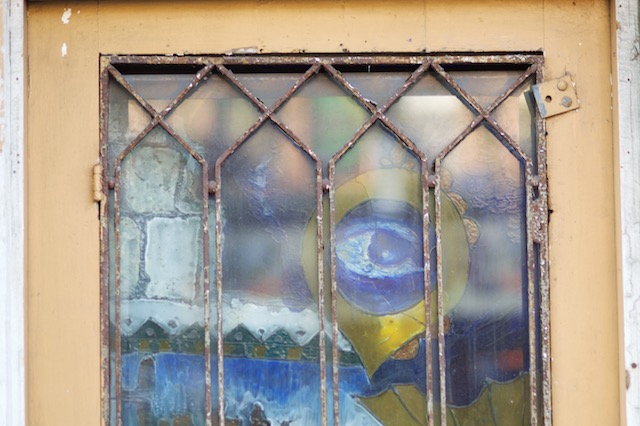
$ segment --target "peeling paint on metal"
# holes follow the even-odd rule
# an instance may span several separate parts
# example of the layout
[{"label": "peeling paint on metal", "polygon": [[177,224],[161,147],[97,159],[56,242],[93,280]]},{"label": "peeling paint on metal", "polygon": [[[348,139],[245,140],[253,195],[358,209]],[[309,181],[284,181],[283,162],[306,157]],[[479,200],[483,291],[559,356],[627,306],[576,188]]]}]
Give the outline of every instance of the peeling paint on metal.
[{"label": "peeling paint on metal", "polygon": [[70,19],[72,14],[72,9],[70,8],[66,8],[63,13],[61,17],[61,20],[64,25],[66,25],[70,23]]}]

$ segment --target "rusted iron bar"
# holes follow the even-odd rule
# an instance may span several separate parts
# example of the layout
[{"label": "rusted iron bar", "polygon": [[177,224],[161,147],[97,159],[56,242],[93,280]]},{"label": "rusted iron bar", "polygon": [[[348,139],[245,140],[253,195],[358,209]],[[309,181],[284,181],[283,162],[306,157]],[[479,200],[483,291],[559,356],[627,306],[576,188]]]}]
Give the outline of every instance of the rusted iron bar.
[{"label": "rusted iron bar", "polygon": [[[540,322],[539,326],[541,331],[540,354],[542,361],[542,392],[543,422],[544,426],[551,426],[552,422],[551,403],[552,394],[551,389],[550,325],[550,306],[549,295],[550,291],[549,270],[548,224],[545,220],[544,229],[544,237],[538,244],[539,285],[540,305]],[[544,120],[536,110],[537,150],[538,159],[537,164],[538,170],[538,198],[544,211],[548,213],[548,186],[546,177],[547,165],[546,124]],[[543,65],[542,58],[537,58],[538,67],[536,71],[536,83],[541,83],[543,79]]]},{"label": "rusted iron bar", "polygon": [[103,391],[101,397],[101,406],[103,425],[110,425],[111,412],[110,408],[111,368],[109,339],[110,335],[110,327],[109,308],[110,304],[109,281],[110,264],[109,237],[109,218],[108,185],[107,181],[108,171],[109,87],[109,73],[107,69],[108,63],[105,59],[101,57],[100,84],[100,160],[103,172],[102,180],[103,196],[103,201],[100,205],[100,274],[101,278],[100,293],[101,339],[101,378]]},{"label": "rusted iron bar", "polygon": [[431,283],[430,275],[431,267],[430,242],[430,235],[429,228],[431,221],[429,210],[429,196],[430,192],[429,177],[429,167],[427,159],[425,155],[421,160],[421,178],[422,200],[423,263],[424,285],[425,321],[425,350],[427,402],[427,409],[426,416],[427,426],[434,426],[433,395],[433,380],[432,361],[431,338],[431,293],[430,289]]},{"label": "rusted iron bar", "polygon": [[504,54],[500,53],[492,54],[473,54],[447,53],[440,53],[412,55],[364,54],[358,53],[339,55],[272,55],[268,54],[252,55],[239,55],[231,54],[196,56],[180,55],[147,56],[113,55],[107,56],[112,65],[191,65],[219,64],[232,65],[310,65],[321,62],[336,65],[373,65],[377,64],[390,65],[403,65],[420,64],[428,60],[444,65],[465,64],[517,65],[526,66],[536,62],[542,57],[542,52]]},{"label": "rusted iron bar", "polygon": [[529,385],[530,421],[532,426],[537,426],[538,422],[537,407],[538,396],[537,383],[537,357],[536,308],[536,294],[535,269],[533,232],[532,214],[533,200],[533,167],[531,162],[527,162],[525,188],[526,186],[526,220],[527,262],[527,304],[529,343]]},{"label": "rusted iron bar", "polygon": [[435,221],[436,249],[437,305],[438,327],[438,358],[439,380],[440,406],[440,422],[441,426],[446,426],[447,422],[446,407],[446,368],[444,328],[444,286],[442,276],[442,238],[441,225],[442,221],[441,204],[441,159],[439,155],[435,160],[434,164],[435,182],[434,194],[435,204]]}]

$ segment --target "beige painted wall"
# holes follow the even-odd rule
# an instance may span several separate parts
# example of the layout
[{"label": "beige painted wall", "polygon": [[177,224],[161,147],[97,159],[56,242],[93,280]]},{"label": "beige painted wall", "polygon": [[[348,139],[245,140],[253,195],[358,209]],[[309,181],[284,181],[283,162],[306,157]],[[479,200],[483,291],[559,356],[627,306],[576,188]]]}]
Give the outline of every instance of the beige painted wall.
[{"label": "beige painted wall", "polygon": [[[427,1],[355,1],[231,0],[214,2],[123,2],[33,3],[29,5],[28,32],[29,81],[27,159],[28,231],[27,246],[28,372],[28,416],[31,425],[98,425],[100,415],[99,254],[97,209],[91,198],[91,168],[98,158],[98,53],[223,53],[235,48],[256,47],[259,52],[383,52],[458,51],[545,51],[545,78],[554,78],[570,72],[576,82],[582,109],[548,120],[548,137],[551,221],[550,225],[553,398],[554,421],[558,425],[619,425],[617,292],[615,252],[609,6],[606,0]],[[67,20],[62,18],[66,8],[72,10]]]}]

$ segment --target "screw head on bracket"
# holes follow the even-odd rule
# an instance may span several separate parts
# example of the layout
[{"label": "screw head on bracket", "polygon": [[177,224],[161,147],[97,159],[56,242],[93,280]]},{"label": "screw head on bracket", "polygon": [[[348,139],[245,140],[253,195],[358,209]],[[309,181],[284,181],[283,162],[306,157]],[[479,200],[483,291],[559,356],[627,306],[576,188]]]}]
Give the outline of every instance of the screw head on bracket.
[{"label": "screw head on bracket", "polygon": [[563,91],[565,91],[568,87],[568,83],[564,80],[559,80],[557,86],[558,90]]}]

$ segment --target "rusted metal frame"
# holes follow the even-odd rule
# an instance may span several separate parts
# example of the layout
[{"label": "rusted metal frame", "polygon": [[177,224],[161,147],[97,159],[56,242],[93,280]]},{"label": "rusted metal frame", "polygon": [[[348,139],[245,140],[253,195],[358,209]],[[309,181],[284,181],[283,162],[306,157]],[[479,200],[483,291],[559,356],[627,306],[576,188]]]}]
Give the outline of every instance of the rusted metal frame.
[{"label": "rusted metal frame", "polygon": [[427,60],[440,64],[486,64],[525,65],[537,62],[541,56],[541,53],[489,54],[472,55],[474,54],[442,53],[414,55],[388,55],[372,53],[368,54],[357,53],[340,55],[331,54],[325,55],[224,55],[192,56],[177,55],[145,56],[113,55],[107,56],[113,65],[125,65],[129,64],[144,65],[203,65],[207,63],[237,65],[259,65],[266,64],[289,65],[311,65],[319,62],[337,65],[364,65],[377,64],[394,65],[419,64]]},{"label": "rusted metal frame", "polygon": [[[543,426],[551,426],[552,422],[551,391],[551,364],[550,331],[550,300],[549,261],[548,221],[545,220],[543,233],[544,237],[538,244],[539,283],[538,288],[540,300],[540,329],[542,368]],[[541,203],[544,213],[548,212],[548,183],[546,177],[547,158],[546,135],[546,122],[536,111],[537,147],[538,199]],[[539,58],[538,67],[536,71],[536,83],[541,83],[543,79],[543,58]]]},{"label": "rusted metal frame", "polygon": [[[330,216],[330,264],[331,298],[333,349],[332,353],[333,365],[334,424],[339,425],[339,355],[337,345],[338,336],[337,307],[336,257],[335,246],[335,169],[337,161],[344,156],[371,127],[378,119],[397,137],[402,141],[403,145],[418,157],[421,163],[421,179],[423,195],[423,228],[427,218],[426,233],[423,229],[423,242],[427,248],[424,253],[425,264],[429,266],[428,233],[428,188],[424,185],[428,180],[425,175],[428,171],[427,158],[410,139],[403,135],[401,131],[387,119],[384,113],[405,93],[413,86],[428,69],[431,64],[429,60],[419,66],[396,92],[381,107],[376,109],[372,102],[365,98],[351,84],[343,84],[349,93],[373,114],[356,132],[353,137],[329,160],[329,194]],[[425,322],[425,346],[428,346],[430,338],[429,312],[430,308],[429,285],[429,276],[425,271]],[[432,396],[428,389],[427,404],[427,421],[429,426],[433,425]],[[325,68],[338,83],[346,82],[339,72],[332,67],[325,64]],[[427,373],[431,372],[429,351],[427,348]],[[432,385],[428,377],[427,386]],[[425,194],[426,187],[426,203],[424,202]]]},{"label": "rusted metal frame", "polygon": [[[224,426],[225,422],[224,411],[224,356],[222,317],[222,225],[221,217],[222,212],[220,182],[221,178],[221,157],[219,157],[216,162],[214,170],[215,182],[214,201],[215,199],[216,253],[216,288],[217,340],[218,394],[218,411],[219,425]],[[243,136],[245,140],[249,134],[246,132]],[[257,123],[262,124],[263,120]],[[253,125],[256,128],[260,126]]]},{"label": "rusted metal frame", "polygon": [[319,333],[319,345],[320,357],[321,405],[322,425],[326,426],[328,413],[326,397],[327,389],[326,357],[324,296],[324,217],[324,189],[323,168],[321,160],[316,161],[316,202],[317,206],[316,211],[317,239],[318,297]]},{"label": "rusted metal frame", "polygon": [[[121,334],[120,311],[121,307],[120,286],[120,177],[122,161],[149,133],[152,129],[159,125],[165,129],[189,154],[201,164],[203,171],[203,195],[206,190],[207,167],[206,160],[196,152],[164,121],[164,117],[172,111],[200,81],[204,78],[211,68],[203,72],[199,72],[190,85],[177,96],[162,112],[158,113],[145,99],[140,96],[124,78],[120,72],[111,65],[107,67],[107,72],[135,98],[152,116],[152,121],[117,157],[115,165],[114,192],[114,205],[115,219],[114,224],[115,248],[115,342],[116,360],[115,364],[116,376],[116,424],[120,425],[122,421],[122,407],[121,396],[122,392],[121,373]],[[203,230],[204,234],[203,259],[208,257],[208,201],[205,197],[203,201]],[[209,367],[205,374],[205,393],[210,402],[210,380],[211,375],[209,362]],[[210,358],[207,354],[208,325],[206,319],[207,304],[205,300],[205,357]],[[206,283],[208,279],[208,261],[205,265],[204,277],[205,283],[205,299],[208,297],[208,287]],[[209,402],[207,402],[207,426],[211,425],[211,411]]]},{"label": "rusted metal frame", "polygon": [[[529,346],[529,392],[530,414],[530,423],[535,426],[538,425],[539,416],[538,411],[539,395],[538,382],[537,359],[539,347],[537,332],[538,323],[536,313],[536,293],[539,286],[536,282],[536,277],[535,272],[537,263],[534,238],[535,232],[534,227],[536,226],[534,222],[535,216],[534,208],[535,196],[535,191],[539,182],[539,177],[534,170],[532,161],[528,161],[526,167],[526,222],[527,244],[527,276],[528,282],[527,291]],[[541,62],[536,62],[530,67],[536,75],[541,69]],[[537,121],[542,119],[537,114]],[[540,137],[538,128],[537,137]],[[533,156],[537,155],[534,150]]]},{"label": "rusted metal frame", "polygon": [[[411,75],[399,89],[380,107],[375,109],[372,116],[357,130],[355,135],[331,158],[329,165],[338,161],[359,139],[374,123],[375,121],[379,120],[394,103],[415,84],[428,68],[430,65],[430,61],[423,64],[411,74]],[[356,89],[350,86],[345,86],[356,99],[366,107],[374,105],[361,95]],[[420,152],[412,142],[412,146],[408,146],[409,149],[415,149],[416,152]]]},{"label": "rusted metal frame", "polygon": [[442,239],[441,224],[442,220],[441,205],[441,162],[444,157],[438,156],[435,158],[434,165],[435,189],[434,187],[435,211],[435,222],[436,248],[437,306],[438,328],[438,356],[440,399],[440,422],[441,426],[446,426],[447,422],[446,401],[446,368],[444,329],[444,288],[442,276]]},{"label": "rusted metal frame", "polygon": [[431,285],[430,278],[431,264],[430,241],[430,235],[429,228],[431,221],[429,210],[429,195],[430,191],[429,178],[429,167],[428,160],[425,155],[421,162],[422,205],[423,239],[423,262],[424,284],[425,316],[425,355],[427,387],[427,426],[435,426],[434,412],[433,391],[432,352],[431,339],[431,293],[430,289]]},{"label": "rusted metal frame", "polygon": [[101,57],[100,82],[100,161],[103,171],[102,181],[103,199],[100,205],[100,268],[101,284],[100,289],[101,341],[101,366],[102,392],[101,396],[102,426],[110,425],[111,366],[110,345],[109,290],[110,254],[109,245],[108,182],[108,152],[109,88],[109,73],[106,68],[108,63]]},{"label": "rusted metal frame", "polygon": [[[282,96],[269,108],[246,88],[235,76],[232,72],[222,65],[216,65],[216,69],[256,105],[263,113],[252,126],[239,137],[233,145],[225,150],[217,159],[214,170],[215,180],[216,236],[216,277],[217,299],[218,367],[218,387],[219,425],[224,426],[225,422],[224,413],[224,382],[222,309],[222,225],[221,172],[223,163],[251,136],[269,119],[279,128],[301,149],[316,163],[316,189],[317,251],[317,255],[319,287],[318,300],[320,361],[321,377],[321,391],[326,394],[326,364],[324,330],[324,293],[323,289],[324,277],[323,206],[323,189],[322,162],[320,158],[274,115],[275,111],[281,107],[301,86],[319,71],[320,66],[315,64]],[[326,397],[321,399],[322,409],[323,425],[326,425],[327,412],[326,403]]]},{"label": "rusted metal frame", "polygon": [[532,214],[533,204],[533,167],[532,162],[528,161],[526,165],[526,225],[527,257],[527,310],[529,341],[529,384],[530,424],[533,426],[538,426],[538,412],[537,365],[536,361],[538,348],[536,330],[536,312],[535,308],[536,298],[535,268]]},{"label": "rusted metal frame", "polygon": [[[478,125],[482,122],[484,118],[482,117],[477,117],[470,125],[457,139],[457,143],[453,146],[452,145],[448,151],[449,151],[463,139]],[[538,154],[540,158],[540,160],[538,164],[539,174],[540,176],[544,176],[544,164],[545,164],[542,157],[547,153],[544,149],[544,143],[539,143],[539,150],[538,148],[539,153]],[[544,139],[544,133],[545,132],[540,129],[544,130],[544,123],[539,117],[537,122],[538,134],[538,139]],[[370,120],[371,122],[367,127],[365,122],[365,124],[359,133],[362,133],[358,137],[358,138],[375,122],[375,118],[374,120]],[[442,152],[441,154],[445,154],[438,157],[442,157],[438,159],[436,159],[436,164],[437,164],[436,168],[439,168],[439,164],[441,160],[446,154],[447,153]],[[537,72],[537,76],[540,81],[541,78],[541,68],[538,68]],[[543,354],[543,358],[548,359],[548,355],[546,358],[544,355],[549,353],[548,352],[548,347],[546,351],[543,348]],[[538,57],[535,57],[536,61],[538,64],[542,62],[542,58]],[[438,184],[439,186],[439,180],[437,180],[436,183],[436,191],[437,193],[439,189]],[[545,398],[545,407],[549,406],[548,405],[547,401],[551,400],[547,398]],[[546,259],[546,255],[541,252],[541,258]],[[253,127],[259,127],[259,124],[262,121],[264,121],[264,117],[262,120],[257,123],[256,123],[258,126],[253,125],[255,126]],[[546,266],[541,268],[544,270],[540,272],[543,274],[545,273],[545,272]],[[437,62],[444,63],[450,63],[447,61],[441,60]],[[436,216],[438,216],[438,207],[436,204]],[[499,102],[494,102],[496,105],[495,104],[494,108],[498,106]],[[543,381],[547,386],[548,388],[548,380]],[[441,277],[441,269],[438,273],[438,277]],[[545,331],[545,327],[543,325],[543,332]],[[545,188],[546,191],[546,182],[544,182]],[[436,200],[439,200],[438,196],[436,196]],[[545,418],[545,424],[547,424],[546,419],[546,415]],[[548,327],[547,325],[546,330],[548,333]],[[504,96],[505,100],[508,95]],[[544,373],[549,370],[545,369]],[[334,278],[331,282],[335,282]],[[437,223],[438,222],[438,218],[436,218]],[[321,230],[321,227],[319,223],[319,227]],[[546,410],[544,411],[549,411],[550,414],[550,410]],[[437,176],[440,173],[436,173]],[[318,269],[322,270],[322,267]],[[541,294],[545,292],[541,291]],[[548,287],[547,289],[547,294],[548,292]],[[548,313],[548,308],[547,310],[547,315]],[[364,127],[366,126],[366,130]],[[255,128],[253,130],[255,132]],[[330,197],[331,199],[331,195],[330,193]],[[218,256],[219,260],[220,256]],[[543,280],[541,279],[541,281],[545,281]],[[550,416],[549,414],[549,418],[550,420]],[[440,267],[441,268],[441,265],[439,265]],[[377,118],[380,119],[380,117]],[[227,59],[229,58],[224,58]],[[106,171],[106,166],[105,169]],[[335,221],[335,216],[334,219]],[[442,387],[442,382],[441,385]],[[335,393],[335,388],[334,391]]]},{"label": "rusted metal frame", "polygon": [[203,266],[204,270],[203,283],[204,322],[205,356],[205,407],[206,411],[205,416],[206,426],[212,426],[212,375],[211,352],[211,340],[210,319],[211,315],[210,296],[210,256],[209,225],[208,221],[209,211],[208,165],[206,161],[201,163],[202,169],[202,190],[203,212]]},{"label": "rusted metal frame", "polygon": [[434,54],[433,58],[433,62],[437,64],[473,64],[510,65],[529,65],[537,62],[542,55],[542,52],[538,53],[513,53],[481,54],[477,55],[465,54]]}]

